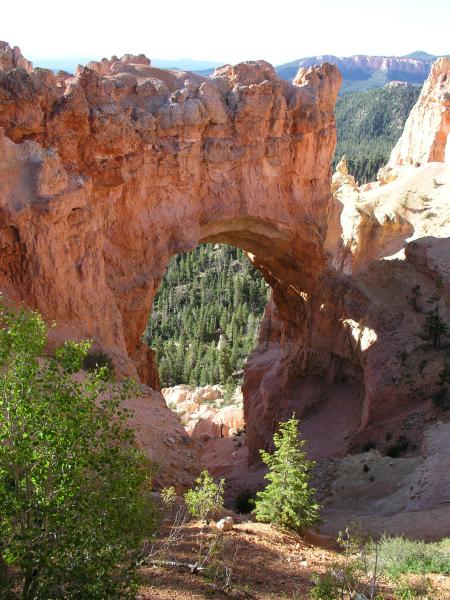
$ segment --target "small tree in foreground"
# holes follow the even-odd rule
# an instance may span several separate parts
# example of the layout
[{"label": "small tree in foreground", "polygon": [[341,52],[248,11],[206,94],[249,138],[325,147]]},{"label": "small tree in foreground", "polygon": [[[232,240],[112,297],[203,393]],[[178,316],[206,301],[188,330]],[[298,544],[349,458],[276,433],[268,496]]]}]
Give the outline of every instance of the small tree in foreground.
[{"label": "small tree in foreground", "polygon": [[264,490],[256,494],[255,513],[257,520],[276,524],[292,530],[297,531],[312,524],[318,520],[319,505],[314,501],[315,490],[309,484],[311,470],[315,463],[308,459],[303,449],[306,443],[304,440],[300,439],[298,429],[299,421],[293,416],[290,420],[280,423],[279,431],[274,434],[275,451],[271,454],[261,449],[260,453],[263,461],[267,466],[269,470],[265,477],[269,482]]},{"label": "small tree in foreground", "polygon": [[154,515],[149,492],[149,472],[143,456],[135,449],[133,434],[127,424],[128,414],[120,405],[131,392],[131,384],[114,385],[106,383],[106,368],[95,369],[82,378],[73,376],[79,371],[89,349],[89,342],[67,343],[56,351],[54,357],[42,360],[47,337],[45,324],[38,314],[21,312],[16,315],[0,310],[0,597],[28,599],[60,598],[119,599],[135,598],[136,556],[144,536],[153,531]]},{"label": "small tree in foreground", "polygon": [[217,484],[208,471],[204,470],[196,480],[196,486],[185,493],[184,497],[188,511],[193,517],[196,517],[208,524],[211,519],[223,506],[223,500],[225,480],[221,479]]}]

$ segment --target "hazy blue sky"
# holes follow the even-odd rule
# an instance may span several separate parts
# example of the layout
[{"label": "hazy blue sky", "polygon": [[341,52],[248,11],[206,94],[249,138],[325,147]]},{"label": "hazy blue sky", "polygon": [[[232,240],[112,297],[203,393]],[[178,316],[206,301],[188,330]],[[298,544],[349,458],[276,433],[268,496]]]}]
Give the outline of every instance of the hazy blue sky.
[{"label": "hazy blue sky", "polygon": [[356,53],[402,55],[415,50],[424,50],[434,54],[450,54],[450,0],[281,0],[223,0],[146,0],[75,0],[25,0],[14,2],[1,2],[0,39],[21,47],[25,56],[32,58],[98,57],[143,52],[151,58],[176,58],[187,57],[228,62],[263,58],[275,64],[286,62],[304,56],[319,54],[351,55]]}]

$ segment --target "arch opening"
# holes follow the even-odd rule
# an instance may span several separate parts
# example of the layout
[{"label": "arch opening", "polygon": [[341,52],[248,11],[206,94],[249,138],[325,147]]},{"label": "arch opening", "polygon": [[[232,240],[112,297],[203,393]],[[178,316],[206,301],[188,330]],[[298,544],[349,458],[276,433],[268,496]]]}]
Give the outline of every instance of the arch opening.
[{"label": "arch opening", "polygon": [[[270,286],[240,248],[222,243],[202,243],[192,251],[177,254],[171,259],[153,301],[153,305],[142,340],[155,351],[160,384],[169,406],[179,412],[177,402],[186,403],[186,398],[195,398],[197,402],[191,402],[191,410],[203,402],[218,409],[233,405],[241,414],[240,418],[233,415],[236,426],[234,432],[243,422],[243,412],[241,388],[244,377],[244,368],[247,357],[257,345],[259,327],[269,296]],[[221,435],[234,433],[232,429],[226,422],[222,427],[217,423]]]}]

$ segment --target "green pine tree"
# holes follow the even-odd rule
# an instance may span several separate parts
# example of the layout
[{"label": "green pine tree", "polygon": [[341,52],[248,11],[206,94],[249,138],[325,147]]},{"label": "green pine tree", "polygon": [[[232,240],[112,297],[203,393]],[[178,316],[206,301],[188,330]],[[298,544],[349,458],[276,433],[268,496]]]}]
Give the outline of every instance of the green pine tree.
[{"label": "green pine tree", "polygon": [[315,463],[308,459],[303,449],[306,444],[305,440],[300,439],[298,429],[299,422],[294,415],[290,420],[280,423],[279,431],[274,434],[275,451],[271,454],[263,450],[259,450],[263,461],[267,466],[269,470],[265,477],[269,483],[263,491],[257,493],[255,508],[255,514],[258,521],[273,523],[288,529],[298,531],[305,527],[309,526],[318,520],[319,505],[314,501],[315,491],[309,484],[311,471]]}]

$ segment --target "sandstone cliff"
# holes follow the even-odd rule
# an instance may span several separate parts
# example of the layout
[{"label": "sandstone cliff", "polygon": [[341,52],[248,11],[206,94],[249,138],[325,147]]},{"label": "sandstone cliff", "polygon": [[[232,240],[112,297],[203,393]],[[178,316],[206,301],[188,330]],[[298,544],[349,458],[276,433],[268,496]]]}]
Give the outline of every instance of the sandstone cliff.
[{"label": "sandstone cliff", "polygon": [[405,125],[404,132],[393,150],[387,168],[394,168],[405,165],[418,166],[427,162],[450,162],[450,146],[448,135],[450,131],[450,58],[440,58],[434,63],[429,76],[423,87],[422,92]]},{"label": "sandstone cliff", "polygon": [[299,68],[307,68],[327,62],[337,65],[343,76],[343,91],[354,91],[381,87],[390,81],[397,80],[416,84],[423,83],[429,74],[433,56],[417,58],[413,56],[398,57],[394,56],[356,55],[345,57],[330,55],[319,55],[299,59],[276,67],[277,73],[282,77],[288,80],[292,80]]},{"label": "sandstone cliff", "polygon": [[237,387],[231,397],[224,401],[225,390],[223,386],[217,385],[210,385],[193,388],[188,385],[182,384],[161,390],[168,407],[179,415],[188,434],[194,438],[215,437],[231,437],[242,430],[245,426],[243,414],[243,399],[241,389]]},{"label": "sandstone cliff", "polygon": [[[325,245],[333,274],[315,298],[301,291],[301,304],[286,320],[283,305],[275,290],[261,327],[259,348],[249,358],[243,387],[250,459],[256,461],[258,448],[268,439],[277,421],[288,417],[295,410],[303,419],[302,429],[310,444],[310,451],[318,459],[375,446],[385,454],[400,440],[405,441],[405,454],[421,447],[422,431],[438,416],[446,414],[441,408],[449,404],[447,369],[448,336],[439,349],[423,339],[429,312],[434,310],[447,325],[450,318],[450,214],[448,203],[450,169],[441,162],[427,162],[433,159],[443,161],[448,132],[445,122],[447,107],[447,78],[450,74],[449,61],[438,60],[410,119],[417,118],[415,132],[418,148],[424,148],[420,135],[434,119],[437,123],[428,142],[441,153],[429,154],[422,168],[398,168],[387,185],[371,184],[359,189],[342,162],[332,180],[333,202],[329,205]],[[409,124],[401,140],[408,140],[410,152],[416,151]]]}]

